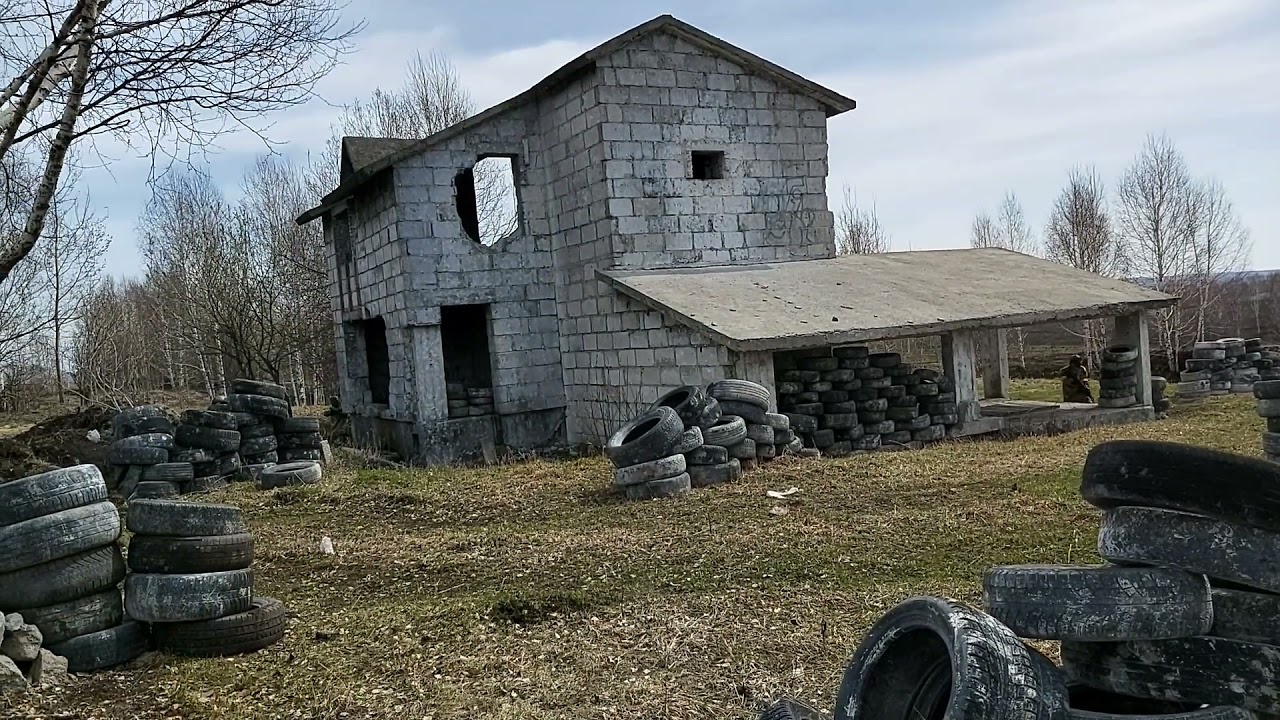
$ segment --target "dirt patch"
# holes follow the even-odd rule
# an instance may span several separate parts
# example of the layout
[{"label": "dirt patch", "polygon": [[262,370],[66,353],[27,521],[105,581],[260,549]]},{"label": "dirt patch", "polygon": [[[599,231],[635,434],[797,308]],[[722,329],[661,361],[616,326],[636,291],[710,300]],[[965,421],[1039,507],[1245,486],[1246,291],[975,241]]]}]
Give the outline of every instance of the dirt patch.
[{"label": "dirt patch", "polygon": [[[48,419],[11,438],[0,439],[0,482],[58,468],[89,463],[105,468],[106,441],[114,411],[99,407],[89,407]],[[90,430],[98,430],[104,440],[96,443],[88,439]]]}]

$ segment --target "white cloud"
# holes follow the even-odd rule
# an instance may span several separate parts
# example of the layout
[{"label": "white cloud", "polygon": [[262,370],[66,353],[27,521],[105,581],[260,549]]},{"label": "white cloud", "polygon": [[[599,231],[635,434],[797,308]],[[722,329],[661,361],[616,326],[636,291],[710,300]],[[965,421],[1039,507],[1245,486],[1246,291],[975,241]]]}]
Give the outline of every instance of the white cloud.
[{"label": "white cloud", "polygon": [[[932,61],[861,73],[854,65],[818,79],[857,98],[860,108],[831,122],[831,195],[837,198],[842,184],[854,185],[861,197],[874,197],[880,216],[902,248],[965,246],[970,221],[977,209],[993,207],[1007,188],[1019,192],[1033,222],[1040,223],[1067,170],[1075,163],[1095,163],[1112,178],[1129,162],[1147,132],[1167,131],[1185,152],[1194,172],[1218,174],[1257,233],[1280,230],[1280,220],[1268,198],[1276,189],[1261,187],[1255,167],[1275,167],[1280,149],[1265,141],[1280,114],[1280,95],[1273,86],[1280,73],[1280,36],[1258,21],[1275,10],[1266,0],[1223,0],[1212,3],[1131,0],[1127,2],[1020,3],[978,28],[956,26],[954,43],[967,48]],[[1280,249],[1258,246],[1257,265],[1280,266]],[[1235,148],[1224,128],[1228,122],[1247,133]]]}]

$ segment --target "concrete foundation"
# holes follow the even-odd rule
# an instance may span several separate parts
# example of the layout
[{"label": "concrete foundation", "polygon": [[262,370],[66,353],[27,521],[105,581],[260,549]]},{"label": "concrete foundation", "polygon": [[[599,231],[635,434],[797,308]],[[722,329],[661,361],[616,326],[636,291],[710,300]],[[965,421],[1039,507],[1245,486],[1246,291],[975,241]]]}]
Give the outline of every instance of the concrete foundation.
[{"label": "concrete foundation", "polygon": [[984,419],[997,420],[1002,424],[998,432],[1005,436],[1028,435],[1052,435],[1081,430],[1092,427],[1126,424],[1156,420],[1155,409],[1149,406],[1136,406],[1128,408],[1100,408],[1094,404],[1082,403],[1052,403],[1048,402],[995,399],[981,402]]}]

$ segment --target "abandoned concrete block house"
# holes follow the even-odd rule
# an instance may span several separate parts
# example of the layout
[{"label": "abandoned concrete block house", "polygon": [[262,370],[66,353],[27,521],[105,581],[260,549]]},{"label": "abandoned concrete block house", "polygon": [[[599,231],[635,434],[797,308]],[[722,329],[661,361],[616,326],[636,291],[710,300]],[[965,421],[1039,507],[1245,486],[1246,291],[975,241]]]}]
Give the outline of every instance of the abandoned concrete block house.
[{"label": "abandoned concrete block house", "polygon": [[[524,93],[422,140],[344,138],[340,185],[298,221],[322,219],[327,242],[342,402],[358,439],[424,460],[446,460],[486,443],[522,448],[598,440],[668,388],[731,376],[774,386],[772,351],[864,339],[866,328],[800,324],[769,311],[777,302],[766,276],[715,302],[723,310],[711,320],[675,306],[713,302],[718,278],[740,269],[837,262],[827,194],[827,119],[855,107],[854,101],[667,15],[629,30],[576,58]],[[480,243],[474,166],[485,158],[507,158],[512,165],[517,206],[515,228],[492,244]],[[847,300],[836,282],[809,290],[823,295],[805,317],[827,316]],[[673,280],[643,285],[644,274],[656,271],[702,274],[698,283]]]}]

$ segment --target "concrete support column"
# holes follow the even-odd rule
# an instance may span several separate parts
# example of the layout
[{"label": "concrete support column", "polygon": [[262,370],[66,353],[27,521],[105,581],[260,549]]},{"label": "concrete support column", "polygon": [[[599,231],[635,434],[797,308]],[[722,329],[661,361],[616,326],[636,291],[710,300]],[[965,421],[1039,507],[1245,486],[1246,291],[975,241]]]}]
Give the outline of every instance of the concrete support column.
[{"label": "concrete support column", "polygon": [[772,352],[765,351],[734,352],[735,376],[739,379],[754,382],[768,388],[770,400],[770,412],[777,412],[777,404],[773,356]]},{"label": "concrete support column", "polygon": [[973,337],[971,331],[956,331],[942,336],[942,354],[944,373],[954,382],[958,411],[961,423],[978,419],[981,415],[977,394],[976,355]]},{"label": "concrete support column", "polygon": [[1137,349],[1138,353],[1136,368],[1136,392],[1137,404],[1141,406],[1151,406],[1153,402],[1151,379],[1150,342],[1146,311],[1141,311],[1127,315],[1115,318],[1114,344],[1126,345]]},{"label": "concrete support column", "polygon": [[1008,398],[1010,381],[1008,354],[1007,329],[1003,328],[989,331],[986,337],[983,374],[984,396],[989,399],[994,398]]},{"label": "concrete support column", "polygon": [[417,424],[425,424],[448,419],[448,409],[440,328],[440,325],[425,325],[406,328],[411,335],[413,374],[411,380],[414,392],[415,404],[413,410]]}]

